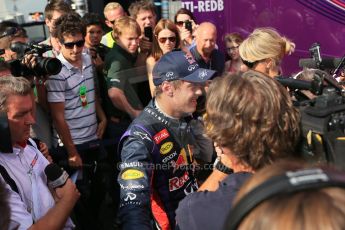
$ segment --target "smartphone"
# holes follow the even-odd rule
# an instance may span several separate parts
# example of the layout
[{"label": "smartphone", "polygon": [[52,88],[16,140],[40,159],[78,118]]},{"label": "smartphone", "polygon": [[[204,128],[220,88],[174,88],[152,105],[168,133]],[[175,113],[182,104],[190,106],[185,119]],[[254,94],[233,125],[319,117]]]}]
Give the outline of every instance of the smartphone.
[{"label": "smartphone", "polygon": [[153,32],[152,27],[144,27],[144,33],[145,37],[147,37],[151,43],[153,40]]},{"label": "smartphone", "polygon": [[193,29],[192,27],[192,23],[189,19],[188,21],[185,21],[185,28],[190,31],[191,34]]}]

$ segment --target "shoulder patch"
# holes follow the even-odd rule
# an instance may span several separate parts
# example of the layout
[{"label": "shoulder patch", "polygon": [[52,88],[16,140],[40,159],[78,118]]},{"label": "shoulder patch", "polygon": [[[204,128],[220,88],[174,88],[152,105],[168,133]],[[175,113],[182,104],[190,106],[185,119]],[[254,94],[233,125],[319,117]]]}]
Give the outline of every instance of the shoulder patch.
[{"label": "shoulder patch", "polygon": [[155,135],[154,134],[153,138],[156,144],[160,144],[161,142],[162,141],[170,136],[169,131],[168,133],[167,129],[164,129],[162,130]]},{"label": "shoulder patch", "polygon": [[144,173],[142,171],[135,169],[128,169],[123,172],[122,173],[121,178],[124,180],[132,180],[139,179],[144,177]]},{"label": "shoulder patch", "polygon": [[145,140],[145,139],[151,142],[152,142],[152,141],[148,134],[143,132],[138,131],[134,131],[133,134],[134,135],[139,137],[140,139]]}]

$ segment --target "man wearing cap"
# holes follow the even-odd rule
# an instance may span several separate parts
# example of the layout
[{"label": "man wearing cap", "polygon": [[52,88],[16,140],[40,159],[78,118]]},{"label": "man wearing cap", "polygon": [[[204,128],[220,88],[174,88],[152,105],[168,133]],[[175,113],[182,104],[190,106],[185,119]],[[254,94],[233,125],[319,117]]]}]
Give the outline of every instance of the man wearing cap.
[{"label": "man wearing cap", "polygon": [[195,192],[198,186],[194,177],[193,158],[194,141],[189,124],[190,116],[196,109],[197,99],[202,93],[201,89],[215,72],[210,70],[200,68],[191,54],[180,51],[174,51],[164,55],[153,68],[153,75],[156,96],[132,123],[120,141],[121,158],[120,171],[118,179],[121,189],[119,217],[121,221],[122,229],[151,229],[153,225],[157,225],[161,229],[175,229],[175,211],[180,200],[190,193]]}]

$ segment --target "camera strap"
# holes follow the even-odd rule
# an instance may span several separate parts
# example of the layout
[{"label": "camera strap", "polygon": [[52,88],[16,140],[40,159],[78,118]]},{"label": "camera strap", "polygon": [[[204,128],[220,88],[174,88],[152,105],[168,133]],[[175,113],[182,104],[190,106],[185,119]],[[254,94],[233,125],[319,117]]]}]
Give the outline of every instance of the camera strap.
[{"label": "camera strap", "polygon": [[5,168],[5,167],[0,164],[0,173],[2,177],[5,181],[11,188],[14,191],[19,194],[19,191],[17,186],[15,182],[10,176]]}]

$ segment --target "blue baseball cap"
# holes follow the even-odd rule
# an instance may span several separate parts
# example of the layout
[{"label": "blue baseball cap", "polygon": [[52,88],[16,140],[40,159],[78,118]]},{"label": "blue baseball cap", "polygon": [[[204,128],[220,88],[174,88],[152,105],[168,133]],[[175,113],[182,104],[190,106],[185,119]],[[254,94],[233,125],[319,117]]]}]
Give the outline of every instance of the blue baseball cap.
[{"label": "blue baseball cap", "polygon": [[161,84],[165,81],[183,80],[188,82],[197,83],[201,83],[205,82],[211,78],[217,71],[201,68],[200,68],[198,64],[193,57],[191,53],[186,53],[182,51],[172,51],[164,55],[163,55],[155,65],[153,69],[153,80],[155,87]]}]

